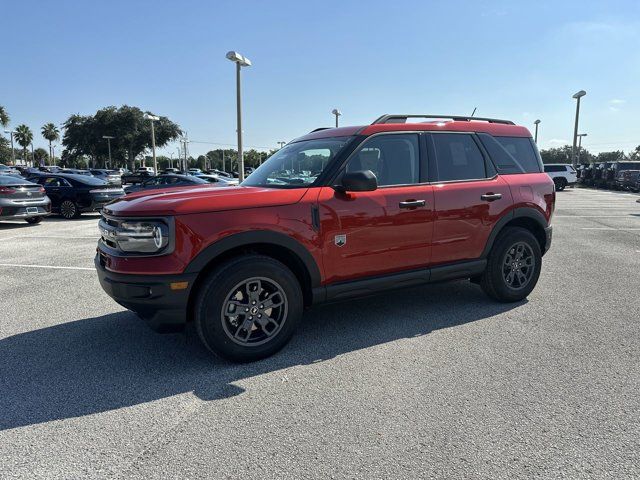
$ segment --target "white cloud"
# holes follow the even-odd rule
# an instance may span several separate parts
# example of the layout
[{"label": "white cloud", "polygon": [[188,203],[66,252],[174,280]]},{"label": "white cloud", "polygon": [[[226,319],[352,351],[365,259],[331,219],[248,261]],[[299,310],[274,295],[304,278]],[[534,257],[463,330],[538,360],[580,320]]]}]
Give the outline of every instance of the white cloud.
[{"label": "white cloud", "polygon": [[617,112],[620,111],[620,106],[626,103],[626,101],[622,99],[612,99],[608,102],[609,104],[609,110],[613,112]]}]

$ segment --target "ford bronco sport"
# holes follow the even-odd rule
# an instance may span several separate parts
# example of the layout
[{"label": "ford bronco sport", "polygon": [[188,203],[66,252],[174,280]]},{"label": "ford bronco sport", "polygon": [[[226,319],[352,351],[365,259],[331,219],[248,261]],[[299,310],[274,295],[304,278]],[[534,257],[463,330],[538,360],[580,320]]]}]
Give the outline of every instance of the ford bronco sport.
[{"label": "ford bronco sport", "polygon": [[451,116],[384,115],[368,126],[318,129],[279,149],[238,187],[165,190],[133,194],[115,201],[104,208],[95,263],[102,288],[124,307],[132,310],[158,330],[172,330],[192,320],[201,339],[212,352],[234,361],[253,361],[275,353],[291,339],[305,308],[320,302],[337,300],[426,283],[468,278],[498,302],[514,302],[524,299],[533,289],[540,275],[542,256],[550,248],[555,194],[553,181],[544,173],[540,156],[528,130],[509,121]]}]

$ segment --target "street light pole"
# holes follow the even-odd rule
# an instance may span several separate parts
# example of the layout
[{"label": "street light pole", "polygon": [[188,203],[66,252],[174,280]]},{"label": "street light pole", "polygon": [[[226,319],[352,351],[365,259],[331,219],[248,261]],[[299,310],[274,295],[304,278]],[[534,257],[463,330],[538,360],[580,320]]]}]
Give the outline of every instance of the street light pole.
[{"label": "street light pole", "polygon": [[242,143],[242,126],[241,103],[241,67],[246,66],[251,66],[251,61],[237,52],[231,51],[226,54],[226,58],[235,63],[236,65],[236,78],[237,122],[238,161],[239,178],[239,182],[244,181],[244,161]]},{"label": "street light pole", "polygon": [[574,128],[574,134],[572,148],[572,164],[574,168],[577,166],[576,150],[576,146],[578,137],[579,113],[580,107],[580,98],[586,95],[586,91],[581,90],[575,94],[571,97],[577,100],[576,107],[575,121]]},{"label": "street light pole", "polygon": [[287,143],[284,141],[277,141],[279,142],[275,142],[279,145],[280,149]]},{"label": "street light pole", "polygon": [[34,149],[33,142],[31,142],[32,159],[32,166],[35,167],[35,160]]},{"label": "street light pole", "polygon": [[156,175],[158,171],[157,167],[157,163],[155,143],[155,139],[154,122],[160,120],[159,117],[148,113],[144,113],[144,118],[150,120],[151,124],[152,149],[152,153],[154,166],[154,171]]},{"label": "street light pole", "polygon": [[581,151],[581,146],[582,138],[588,135],[585,133],[581,134],[577,134],[578,138],[577,159],[577,164],[579,164],[580,157]]},{"label": "street light pole", "polygon": [[15,167],[16,162],[15,158],[14,139],[14,134],[17,132],[13,130],[5,130],[4,133],[6,133],[10,134],[11,147],[12,155],[12,162]]},{"label": "street light pole", "polygon": [[112,168],[112,161],[110,144],[110,140],[116,137],[111,136],[106,136],[106,135],[102,137],[102,138],[107,140],[108,144],[108,155],[109,163],[108,168]]},{"label": "street light pole", "polygon": [[339,116],[343,115],[342,114],[338,109],[333,109],[331,113],[334,115],[335,115],[335,127],[337,128],[339,125]]},{"label": "street light pole", "polygon": [[534,121],[535,127],[535,133],[534,140],[537,145],[538,137],[538,129],[539,125],[541,122],[542,121],[538,119]]}]

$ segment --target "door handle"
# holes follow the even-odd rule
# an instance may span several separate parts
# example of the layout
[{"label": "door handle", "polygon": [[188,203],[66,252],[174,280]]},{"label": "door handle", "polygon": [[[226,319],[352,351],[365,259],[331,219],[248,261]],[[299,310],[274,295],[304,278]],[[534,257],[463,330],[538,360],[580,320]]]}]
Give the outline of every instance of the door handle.
[{"label": "door handle", "polygon": [[399,203],[399,207],[401,208],[408,209],[420,207],[424,207],[426,205],[426,201],[424,200],[410,200],[408,201],[403,201]]},{"label": "door handle", "polygon": [[498,193],[489,193],[481,195],[481,200],[490,202],[501,199],[502,198],[502,194]]}]

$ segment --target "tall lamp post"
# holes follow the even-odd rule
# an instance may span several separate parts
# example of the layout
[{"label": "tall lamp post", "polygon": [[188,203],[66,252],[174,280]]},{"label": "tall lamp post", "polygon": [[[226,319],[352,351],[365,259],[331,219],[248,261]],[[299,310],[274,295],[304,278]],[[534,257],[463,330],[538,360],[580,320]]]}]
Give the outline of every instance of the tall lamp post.
[{"label": "tall lamp post", "polygon": [[16,162],[15,157],[14,140],[14,136],[17,132],[13,130],[4,130],[4,133],[10,134],[11,145],[12,157],[12,162],[15,167]]},{"label": "tall lamp post", "polygon": [[586,91],[580,90],[571,97],[577,100],[576,105],[576,109],[575,120],[573,141],[572,148],[572,164],[575,168],[577,165],[576,151],[576,147],[578,136],[579,115],[580,105],[580,98],[586,95]]},{"label": "tall lamp post", "polygon": [[582,133],[577,135],[578,139],[577,156],[577,158],[576,163],[579,164],[580,157],[581,151],[581,146],[582,138],[588,135],[586,133]]},{"label": "tall lamp post", "polygon": [[331,113],[335,116],[335,123],[336,129],[339,125],[339,116],[343,115],[342,114],[338,109],[333,109]]},{"label": "tall lamp post", "polygon": [[277,142],[276,142],[279,146],[280,150],[286,143],[285,141],[279,141]]},{"label": "tall lamp post", "polygon": [[251,61],[247,58],[235,51],[231,51],[226,54],[226,58],[235,63],[236,65],[236,86],[237,108],[237,126],[238,158],[239,182],[244,181],[244,161],[242,145],[242,126],[241,103],[241,67],[246,67],[251,66]]},{"label": "tall lamp post", "polygon": [[148,113],[144,113],[144,118],[150,120],[151,124],[152,149],[152,153],[154,166],[154,171],[156,175],[158,171],[157,166],[156,152],[155,143],[155,139],[154,122],[160,120],[159,117]]},{"label": "tall lamp post", "polygon": [[535,133],[534,140],[537,145],[538,137],[538,131],[539,125],[541,122],[542,121],[538,119],[534,121],[535,127]]},{"label": "tall lamp post", "polygon": [[110,144],[110,140],[116,138],[113,136],[109,136],[105,135],[101,137],[107,140],[108,146],[108,158],[109,164],[108,168],[112,168],[112,161]]}]

